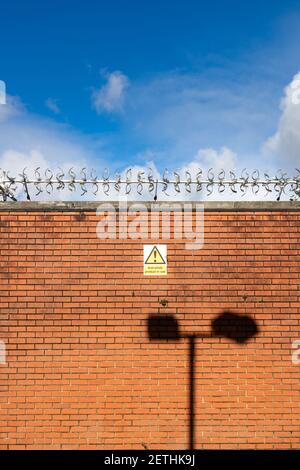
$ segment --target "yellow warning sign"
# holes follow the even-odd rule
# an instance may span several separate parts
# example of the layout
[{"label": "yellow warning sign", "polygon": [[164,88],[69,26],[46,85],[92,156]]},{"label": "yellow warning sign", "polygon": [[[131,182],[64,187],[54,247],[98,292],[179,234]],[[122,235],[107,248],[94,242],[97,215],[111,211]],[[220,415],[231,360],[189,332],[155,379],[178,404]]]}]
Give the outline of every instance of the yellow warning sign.
[{"label": "yellow warning sign", "polygon": [[166,245],[144,245],[144,275],[167,275],[167,249]]}]

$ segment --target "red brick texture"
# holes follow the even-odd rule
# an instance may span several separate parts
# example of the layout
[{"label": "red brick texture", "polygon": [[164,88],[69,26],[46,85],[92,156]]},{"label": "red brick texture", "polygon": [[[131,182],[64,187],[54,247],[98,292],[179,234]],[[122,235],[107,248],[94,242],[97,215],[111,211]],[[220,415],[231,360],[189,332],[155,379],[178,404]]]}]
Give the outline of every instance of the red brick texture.
[{"label": "red brick texture", "polygon": [[[300,448],[299,404],[300,366],[292,362],[292,342],[300,338],[299,242],[300,212],[210,211],[205,212],[205,245],[200,251],[185,250],[185,240],[168,240],[168,275],[164,277],[147,277],[143,275],[143,244],[152,240],[101,240],[96,237],[96,226],[99,219],[95,212],[30,211],[0,212],[1,273],[0,338],[7,347],[7,364],[0,364],[0,449],[144,449],[182,449],[188,447],[189,409],[189,369],[187,340],[150,341],[147,332],[147,317],[154,314],[175,315],[182,334],[209,333],[212,319],[227,310],[240,315],[250,315],[256,322],[260,332],[246,344],[238,344],[228,338],[196,339],[195,380],[195,443],[197,448],[270,449]],[[159,303],[163,298],[169,302],[165,307]]]}]

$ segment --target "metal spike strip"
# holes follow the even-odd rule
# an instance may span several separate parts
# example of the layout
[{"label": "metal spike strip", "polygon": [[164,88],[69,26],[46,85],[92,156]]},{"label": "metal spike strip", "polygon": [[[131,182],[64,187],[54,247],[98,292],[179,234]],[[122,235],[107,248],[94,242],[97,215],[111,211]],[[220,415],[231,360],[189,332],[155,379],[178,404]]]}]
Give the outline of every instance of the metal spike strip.
[{"label": "metal spike strip", "polygon": [[85,167],[76,173],[73,167],[66,172],[60,169],[55,173],[49,168],[43,171],[39,167],[30,172],[31,176],[29,177],[26,168],[16,176],[11,176],[10,171],[0,170],[0,195],[3,201],[10,200],[17,200],[17,196],[22,199],[22,192],[29,201],[32,195],[36,197],[45,192],[50,195],[66,189],[72,192],[80,191],[81,197],[89,192],[96,196],[101,188],[103,193],[107,198],[113,191],[117,193],[123,192],[128,196],[135,187],[137,194],[141,196],[147,191],[156,201],[160,193],[169,196],[168,190],[172,189],[176,193],[183,193],[196,194],[202,192],[203,196],[209,196],[216,192],[220,194],[226,191],[233,194],[244,196],[249,190],[255,195],[266,195],[273,192],[275,197],[278,201],[283,194],[293,199],[300,199],[300,170],[296,169],[296,175],[292,178],[280,169],[272,178],[266,171],[261,178],[259,170],[255,170],[249,173],[245,168],[238,176],[234,170],[227,173],[223,170],[216,172],[210,168],[206,173],[200,168],[195,172],[187,171],[173,171],[170,176],[170,171],[166,168],[161,178],[154,177],[154,170],[150,168],[146,171],[134,171],[130,167],[123,173],[114,173],[111,177],[107,167],[99,179],[94,169],[88,173]]}]

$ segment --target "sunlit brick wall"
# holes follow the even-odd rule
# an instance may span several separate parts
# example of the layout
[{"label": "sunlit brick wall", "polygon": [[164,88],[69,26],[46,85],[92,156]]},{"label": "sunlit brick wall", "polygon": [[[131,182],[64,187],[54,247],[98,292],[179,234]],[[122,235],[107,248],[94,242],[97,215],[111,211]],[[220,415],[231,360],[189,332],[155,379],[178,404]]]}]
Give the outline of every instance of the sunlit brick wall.
[{"label": "sunlit brick wall", "polygon": [[[0,449],[24,448],[181,449],[189,447],[189,373],[188,340],[150,341],[147,332],[147,317],[154,314],[172,315],[177,318],[182,335],[209,333],[211,321],[218,315],[227,310],[240,315],[248,315],[256,321],[260,332],[246,344],[238,344],[226,338],[196,339],[195,386],[195,447],[200,448],[300,448],[300,365],[292,361],[293,342],[300,338],[299,242],[300,211],[254,211],[249,204],[249,211],[205,210],[205,245],[200,251],[186,250],[184,240],[151,241],[168,244],[168,275],[159,277],[143,276],[143,245],[151,240],[101,240],[95,235],[98,218],[95,211],[25,210],[0,210],[0,291],[0,338],[6,349],[6,361],[0,364]],[[162,306],[160,300],[168,300],[167,306]]]}]

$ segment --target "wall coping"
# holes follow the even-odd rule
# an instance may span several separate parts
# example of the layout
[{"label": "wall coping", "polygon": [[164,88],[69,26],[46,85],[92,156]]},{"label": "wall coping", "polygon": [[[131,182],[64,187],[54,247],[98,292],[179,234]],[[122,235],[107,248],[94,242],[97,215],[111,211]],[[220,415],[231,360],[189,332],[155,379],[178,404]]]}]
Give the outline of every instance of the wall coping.
[{"label": "wall coping", "polygon": [[[194,210],[198,204],[204,204],[204,211],[293,211],[300,211],[300,201],[211,201],[160,201],[156,202],[152,201],[128,201],[128,208],[134,204],[143,204],[149,209],[156,210],[162,210],[161,205],[166,204],[182,205],[189,202]],[[49,202],[35,201],[19,201],[17,202],[0,202],[0,212],[28,211],[57,212],[96,211],[97,207],[104,203],[112,204],[117,210],[119,206],[119,201],[53,201]]]}]

